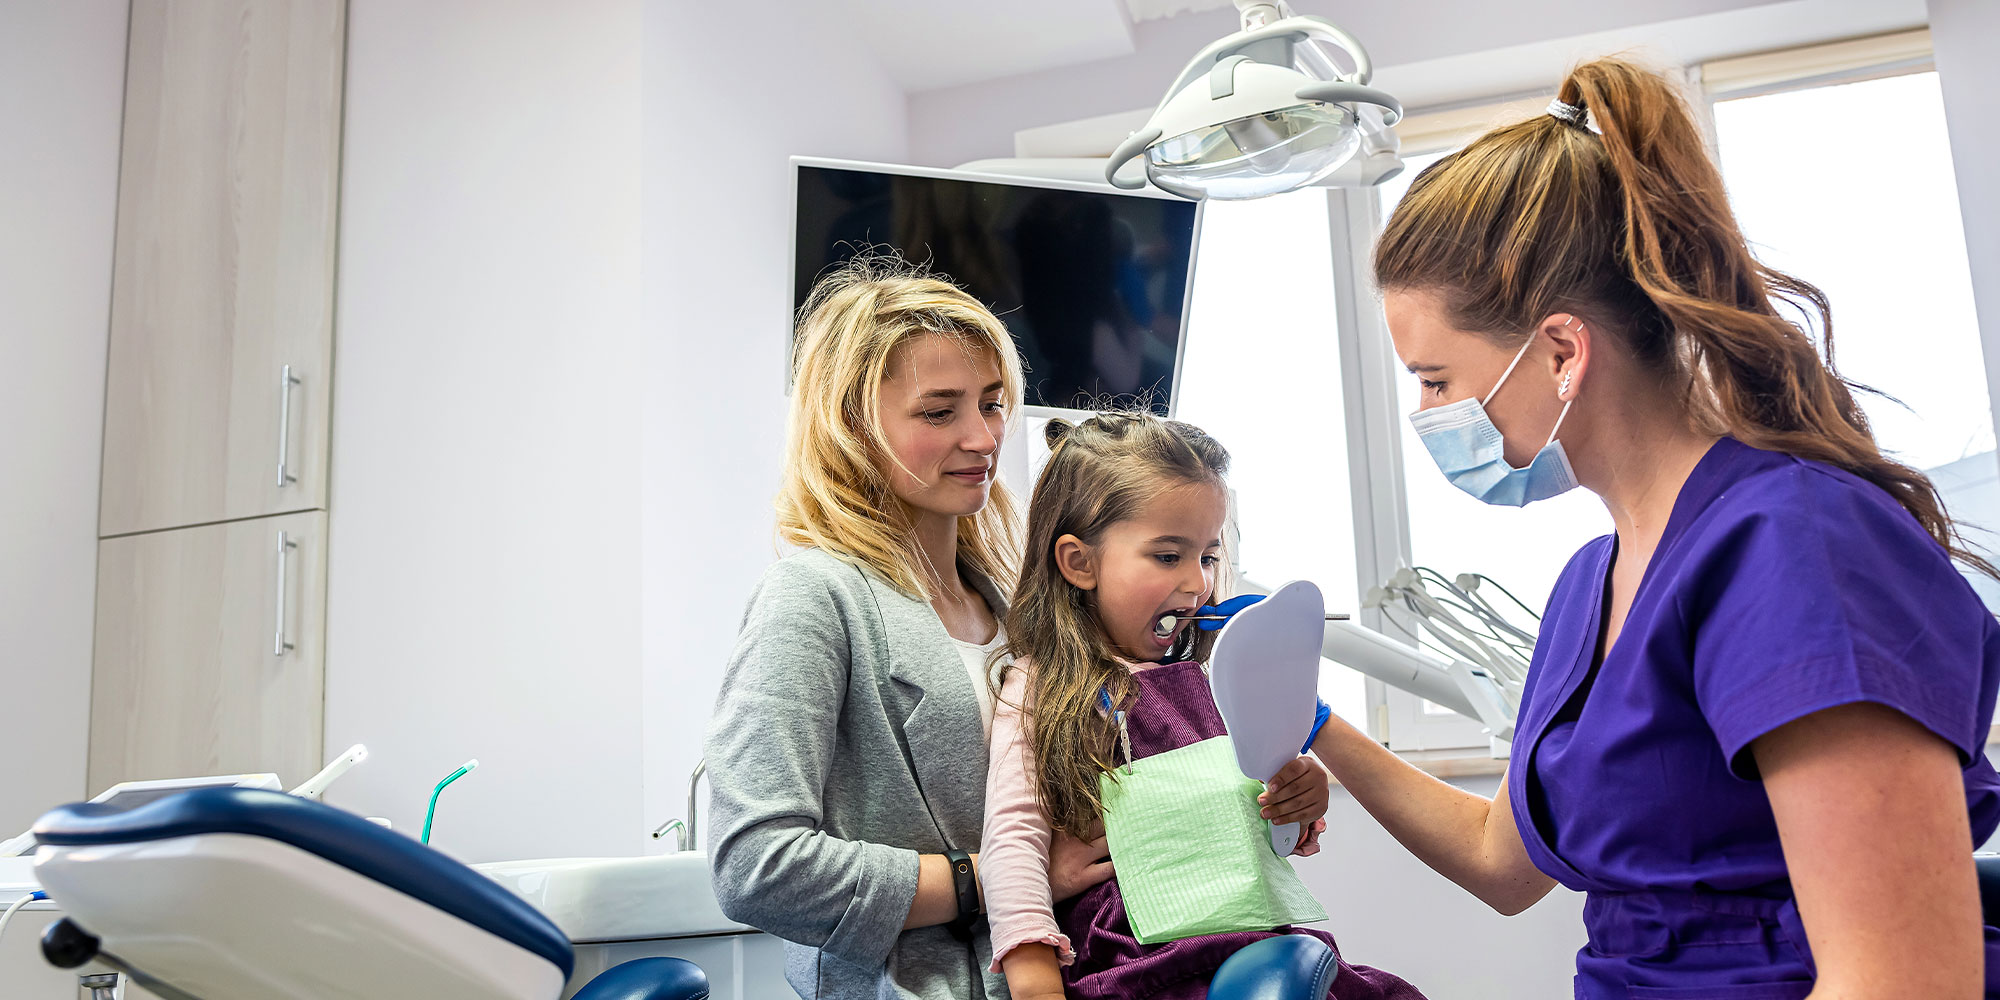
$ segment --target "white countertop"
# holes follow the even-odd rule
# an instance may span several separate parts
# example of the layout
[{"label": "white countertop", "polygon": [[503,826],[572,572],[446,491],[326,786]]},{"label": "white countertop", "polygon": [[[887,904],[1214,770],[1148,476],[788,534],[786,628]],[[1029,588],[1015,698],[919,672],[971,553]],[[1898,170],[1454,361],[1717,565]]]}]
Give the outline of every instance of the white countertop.
[{"label": "white countertop", "polygon": [[714,898],[705,853],[687,852],[642,857],[549,859],[478,864],[472,867],[502,884],[549,916],[574,943],[648,940],[727,934],[755,933],[755,929],[727,919]]}]

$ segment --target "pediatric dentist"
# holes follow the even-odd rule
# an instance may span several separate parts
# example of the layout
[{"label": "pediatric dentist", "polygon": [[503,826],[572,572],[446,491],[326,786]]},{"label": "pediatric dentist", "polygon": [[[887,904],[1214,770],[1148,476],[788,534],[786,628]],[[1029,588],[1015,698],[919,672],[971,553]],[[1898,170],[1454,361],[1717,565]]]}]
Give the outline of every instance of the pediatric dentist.
[{"label": "pediatric dentist", "polygon": [[[820,282],[803,309],[797,336],[784,482],[777,504],[780,536],[800,550],[771,566],[751,599],[707,735],[714,891],[726,915],[787,940],[787,978],[802,998],[968,1000],[1008,994],[995,974],[975,880],[1001,621],[1020,553],[1014,500],[994,478],[1008,419],[1021,400],[1021,366],[1012,339],[991,312],[958,288],[887,258],[858,259]],[[1110,877],[1104,844],[1062,838],[1054,845],[1052,894],[1064,900]]]},{"label": "pediatric dentist", "polygon": [[[1757,263],[1744,242],[1692,115],[1669,82],[1618,60],[1600,60],[1573,70],[1547,115],[1491,132],[1422,173],[1394,213],[1376,249],[1375,268],[1397,354],[1423,384],[1416,429],[1450,481],[1488,502],[1521,505],[1581,485],[1604,500],[1616,529],[1576,554],[1552,592],[1520,712],[1510,768],[1491,802],[1425,776],[1336,718],[1314,748],[1356,800],[1418,857],[1504,914],[1526,909],[1558,883],[1587,893],[1576,997],[1762,1000],[2000,996],[1999,932],[1983,926],[1971,851],[2000,824],[2000,781],[1983,753],[2000,680],[2000,629],[1952,562],[1992,571],[1964,547],[1930,480],[1880,451],[1849,389],[1808,334],[1779,313],[1784,301],[1828,331],[1827,301],[1815,287]],[[1929,349],[1924,329],[1888,332],[1918,355]]]}]

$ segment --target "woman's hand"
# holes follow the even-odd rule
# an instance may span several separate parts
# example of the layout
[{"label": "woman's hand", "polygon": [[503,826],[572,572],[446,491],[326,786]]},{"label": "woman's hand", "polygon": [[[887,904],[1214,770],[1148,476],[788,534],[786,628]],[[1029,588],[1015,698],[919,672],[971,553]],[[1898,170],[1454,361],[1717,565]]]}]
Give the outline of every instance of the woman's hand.
[{"label": "woman's hand", "polygon": [[1049,874],[1052,902],[1063,902],[1111,878],[1114,873],[1101,821],[1090,832],[1094,839],[1083,841],[1059,831],[1055,832],[1050,845]]},{"label": "woman's hand", "polygon": [[1301,756],[1287,763],[1266,784],[1266,791],[1258,797],[1262,817],[1277,825],[1288,823],[1309,823],[1324,816],[1330,800],[1330,782],[1327,770],[1314,759]]}]

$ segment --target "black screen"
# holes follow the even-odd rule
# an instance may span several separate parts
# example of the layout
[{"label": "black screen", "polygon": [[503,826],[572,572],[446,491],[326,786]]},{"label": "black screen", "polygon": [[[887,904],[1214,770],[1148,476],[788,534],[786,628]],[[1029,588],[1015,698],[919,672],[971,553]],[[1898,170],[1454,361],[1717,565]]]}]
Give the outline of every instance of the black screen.
[{"label": "black screen", "polygon": [[1196,223],[1196,203],[1159,198],[799,165],[794,309],[803,304],[818,276],[860,252],[886,247],[957,282],[1001,317],[1016,340],[1026,368],[1025,403],[1082,409],[1142,403],[1165,415],[1171,402]]}]

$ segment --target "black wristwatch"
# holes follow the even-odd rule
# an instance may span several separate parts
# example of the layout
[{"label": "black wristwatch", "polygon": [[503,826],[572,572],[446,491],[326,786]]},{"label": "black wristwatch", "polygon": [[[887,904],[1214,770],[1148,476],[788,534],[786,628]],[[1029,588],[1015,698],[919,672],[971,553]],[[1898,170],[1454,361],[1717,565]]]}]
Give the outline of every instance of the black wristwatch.
[{"label": "black wristwatch", "polygon": [[952,935],[959,940],[967,941],[971,939],[974,926],[979,918],[979,896],[975,869],[970,855],[963,850],[951,849],[945,855],[954,882],[958,911],[957,917],[946,926]]}]

